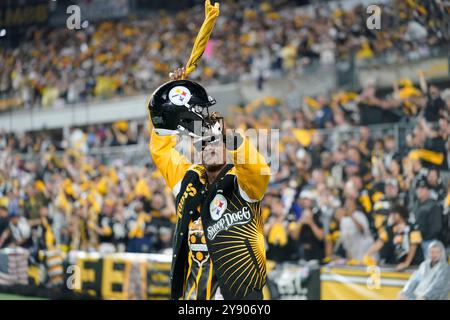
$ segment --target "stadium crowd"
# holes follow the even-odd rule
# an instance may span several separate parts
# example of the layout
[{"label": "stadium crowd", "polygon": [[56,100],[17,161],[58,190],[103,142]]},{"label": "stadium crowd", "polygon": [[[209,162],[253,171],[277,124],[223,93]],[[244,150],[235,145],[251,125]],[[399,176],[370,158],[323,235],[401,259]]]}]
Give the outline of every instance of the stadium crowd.
[{"label": "stadium crowd", "polygon": [[[204,61],[192,76],[204,83],[224,83],[248,79],[259,80],[290,73],[301,74],[307,66],[316,63],[332,65],[337,59],[346,59],[354,56],[359,64],[383,58],[388,64],[430,56],[436,50],[449,41],[448,28],[448,12],[441,1],[395,0],[385,5],[381,5],[383,30],[372,31],[366,28],[366,11],[361,4],[349,10],[323,3],[293,9],[289,1],[274,0],[261,2],[253,1],[221,1],[221,12],[213,36],[204,54]],[[161,10],[144,20],[113,21],[91,24],[88,28],[74,32],[64,27],[52,28],[30,28],[24,41],[16,48],[0,47],[0,98],[5,100],[0,109],[6,109],[12,106],[28,108],[39,106],[46,107],[61,107],[67,104],[117,96],[128,96],[140,93],[147,94],[166,77],[171,67],[181,65],[189,55],[189,50],[203,20],[203,6],[195,6],[190,9],[180,11],[174,15]]]},{"label": "stadium crowd", "polygon": [[[245,129],[280,128],[279,167],[272,177],[262,210],[268,260],[279,262],[299,260],[371,265],[375,263],[394,265],[399,270],[421,265],[432,247],[449,246],[450,181],[449,177],[450,89],[442,90],[436,85],[427,83],[423,72],[416,87],[409,78],[398,81],[389,94],[382,96],[370,80],[361,92],[338,91],[299,100],[295,92],[284,100],[267,97],[230,109],[229,127]],[[32,263],[41,262],[42,252],[54,251],[69,255],[70,251],[163,253],[171,250],[172,233],[176,221],[173,196],[153,164],[147,148],[150,124],[120,121],[115,123],[71,128],[69,133],[39,132],[17,134],[0,130],[0,248],[21,247],[29,250]],[[348,10],[320,5],[293,9],[284,6],[286,1],[221,1],[222,14],[201,63],[191,78],[208,84],[261,79],[304,72],[308,66],[317,63],[333,65],[337,60],[354,56],[360,65],[379,58],[388,63],[425,58],[450,39],[445,32],[448,16],[439,1],[395,1],[382,7],[384,31],[372,32],[365,27],[365,10],[361,5]],[[172,14],[161,11],[152,19],[104,22],[76,32],[69,32],[64,28],[49,29],[41,28],[31,29],[19,48],[0,48],[0,98],[16,98],[22,107],[62,107],[66,104],[150,92],[165,79],[173,66],[182,65],[203,18],[202,6]],[[92,154],[96,149],[135,146],[147,156],[139,163],[135,154],[117,161]],[[411,283],[403,294],[407,299],[414,290]]]},{"label": "stadium crowd", "polygon": [[[427,84],[422,75],[419,89],[406,80],[390,94],[382,98],[377,97],[375,88],[370,84],[361,93],[339,92],[332,96],[305,97],[302,103],[268,97],[251,102],[243,108],[233,107],[228,125],[243,129],[280,128],[279,170],[273,174],[263,206],[268,259],[276,261],[318,260],[322,263],[343,259],[351,264],[373,264],[377,259],[380,263],[395,264],[399,270],[421,263],[431,241],[438,240],[448,245],[449,229],[450,185],[443,184],[442,177],[449,170],[450,101],[448,91],[440,92],[436,86]],[[148,127],[122,121],[113,124],[71,129],[67,137],[58,139],[46,133],[17,135],[0,131],[0,247],[17,246],[28,248],[37,261],[41,250],[57,250],[67,253],[72,250],[111,252],[163,252],[170,249],[175,220],[173,199],[161,176],[152,166],[150,157],[146,150],[149,137]],[[136,145],[146,152],[148,161],[144,164],[111,161],[89,155],[94,148]],[[404,123],[407,129],[403,137],[390,128],[381,131],[371,130],[374,121]]]}]

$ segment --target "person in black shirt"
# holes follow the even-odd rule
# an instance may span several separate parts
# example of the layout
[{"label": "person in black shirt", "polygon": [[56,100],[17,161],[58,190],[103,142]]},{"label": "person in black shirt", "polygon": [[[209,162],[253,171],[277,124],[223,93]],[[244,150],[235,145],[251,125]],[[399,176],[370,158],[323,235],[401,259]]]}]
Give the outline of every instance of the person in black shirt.
[{"label": "person in black shirt", "polygon": [[302,207],[302,214],[297,223],[298,232],[297,233],[300,250],[300,254],[301,258],[307,261],[312,260],[317,260],[322,261],[325,256],[324,240],[325,236],[321,219],[321,214],[320,209],[314,206],[314,194],[309,190],[303,190],[300,195],[300,203]]},{"label": "person in black shirt", "polygon": [[95,233],[98,235],[99,249],[100,252],[108,253],[115,252],[114,239],[113,230],[114,220],[113,214],[115,210],[115,201],[111,199],[106,199],[103,205],[102,211],[98,218],[98,222],[94,229]]},{"label": "person in black shirt", "polygon": [[437,86],[428,84],[425,78],[425,75],[423,71],[420,71],[418,75],[419,75],[420,87],[423,93],[425,93],[427,97],[427,101],[424,109],[423,114],[427,122],[437,122],[442,113],[446,108],[446,103],[441,97],[440,89]]},{"label": "person in black shirt", "polygon": [[384,249],[385,255],[382,259],[386,264],[396,264],[396,270],[401,271],[407,268],[411,265],[419,265],[423,260],[423,256],[420,244],[422,243],[422,235],[417,225],[408,222],[409,217],[409,213],[403,206],[395,205],[390,211],[390,223],[386,223],[384,227],[380,228],[378,232],[378,238],[372,246],[367,250],[365,261],[369,257]]},{"label": "person in black shirt", "polygon": [[425,140],[423,144],[423,148],[432,152],[436,155],[426,161],[425,164],[427,168],[435,167],[441,170],[448,170],[447,146],[449,139],[449,122],[447,118],[441,116],[437,125],[430,126],[429,124],[422,120],[420,123],[421,128],[422,128],[425,135]]},{"label": "person in black shirt", "polygon": [[159,234],[155,247],[156,252],[160,253],[164,253],[166,250],[170,250],[172,247],[172,242],[173,230],[170,228],[165,227],[161,227],[159,230]]},{"label": "person in black shirt", "polygon": [[7,227],[8,225],[8,218],[7,220],[8,215],[8,211],[6,207],[2,206],[0,206],[0,236]]},{"label": "person in black shirt", "polygon": [[55,248],[56,244],[55,236],[52,227],[53,220],[48,214],[48,208],[44,206],[44,207],[39,208],[39,218],[28,221],[32,231],[32,238],[35,250],[51,250]]},{"label": "person in black shirt", "polygon": [[439,170],[435,168],[431,168],[428,172],[427,177],[427,182],[429,189],[430,193],[430,197],[431,199],[436,201],[440,204],[443,204],[443,202],[446,196],[446,190],[442,182],[439,177]]},{"label": "person in black shirt", "polygon": [[112,228],[113,236],[113,243],[115,247],[117,252],[125,252],[127,245],[127,235],[125,215],[124,211],[124,207],[122,203],[118,204],[118,205],[113,218]]},{"label": "person in black shirt", "polygon": [[367,85],[361,93],[356,100],[356,102],[358,105],[360,113],[360,125],[365,126],[374,124],[378,124],[383,122],[383,110],[381,107],[381,100],[376,97],[376,90],[374,85]]},{"label": "person in black shirt", "polygon": [[277,262],[281,262],[298,259],[298,253],[296,249],[297,247],[289,233],[289,226],[291,225],[286,216],[283,210],[283,204],[279,198],[273,198],[270,209],[271,212],[267,222],[264,228],[267,241],[267,259]]},{"label": "person in black shirt", "polygon": [[424,114],[425,119],[429,122],[436,122],[439,120],[440,114],[442,110],[445,110],[446,106],[446,105],[445,101],[441,98],[439,88],[433,85],[432,84],[429,88],[427,96],[427,103],[425,107]]},{"label": "person in black shirt", "polygon": [[138,202],[134,207],[134,211],[130,217],[128,217],[127,224],[128,233],[127,238],[128,238],[127,245],[127,251],[132,252],[149,253],[153,251],[155,243],[155,236],[157,232],[157,227],[152,224],[152,216],[147,212],[145,210],[142,202]]},{"label": "person in black shirt", "polygon": [[437,240],[441,238],[442,226],[442,209],[436,201],[430,198],[430,190],[427,181],[424,179],[419,182],[416,189],[418,201],[413,210],[416,221],[423,237],[422,250],[426,254],[428,250],[428,246],[433,240]]},{"label": "person in black shirt", "polygon": [[28,249],[32,246],[31,233],[30,227],[27,221],[21,214],[17,209],[10,210],[8,217],[8,226],[3,232],[0,236],[0,248],[7,245],[13,247],[20,247]]}]

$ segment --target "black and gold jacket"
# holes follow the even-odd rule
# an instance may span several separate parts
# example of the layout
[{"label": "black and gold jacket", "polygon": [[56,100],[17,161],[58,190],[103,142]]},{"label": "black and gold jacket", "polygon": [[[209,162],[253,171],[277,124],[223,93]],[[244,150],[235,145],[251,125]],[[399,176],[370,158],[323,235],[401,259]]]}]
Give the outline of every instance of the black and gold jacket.
[{"label": "black and gold jacket", "polygon": [[233,159],[233,164],[226,165],[212,184],[208,186],[205,167],[198,165],[191,165],[188,160],[175,150],[176,137],[160,137],[153,130],[150,145],[150,150],[154,161],[176,198],[177,223],[173,240],[173,256],[171,274],[171,299],[181,299],[186,289],[186,275],[188,271],[188,224],[197,216],[201,216],[207,246],[222,295],[226,299],[242,299],[256,292],[261,292],[266,282],[266,264],[265,247],[261,214],[261,202],[270,178],[269,168],[264,158],[248,140],[244,139],[236,150],[229,151]]}]

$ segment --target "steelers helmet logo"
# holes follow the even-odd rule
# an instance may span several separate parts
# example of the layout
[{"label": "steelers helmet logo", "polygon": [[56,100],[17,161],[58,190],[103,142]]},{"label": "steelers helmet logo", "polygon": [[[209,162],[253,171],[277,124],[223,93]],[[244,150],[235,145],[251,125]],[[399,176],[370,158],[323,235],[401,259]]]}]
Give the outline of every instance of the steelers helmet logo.
[{"label": "steelers helmet logo", "polygon": [[217,194],[210,204],[210,212],[212,219],[216,221],[220,219],[225,211],[227,207],[227,202],[226,198],[222,195],[221,194]]},{"label": "steelers helmet logo", "polygon": [[169,98],[172,103],[178,106],[182,106],[189,102],[192,96],[190,91],[187,88],[183,86],[177,86],[173,88],[172,88],[169,93]]}]

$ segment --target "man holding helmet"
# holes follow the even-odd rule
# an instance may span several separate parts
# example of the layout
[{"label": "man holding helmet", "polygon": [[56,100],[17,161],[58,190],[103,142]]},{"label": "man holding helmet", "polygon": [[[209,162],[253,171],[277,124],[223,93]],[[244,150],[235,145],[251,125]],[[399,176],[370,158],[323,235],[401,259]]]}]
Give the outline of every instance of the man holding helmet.
[{"label": "man holding helmet", "polygon": [[[210,114],[209,108],[216,103],[201,85],[189,80],[181,80],[184,76],[184,69],[179,69],[171,75],[172,80],[158,88],[153,94],[148,105],[150,116],[154,127],[151,134],[150,151],[155,164],[175,196],[176,204],[177,223],[173,240],[173,258],[171,272],[171,299],[213,299],[222,297],[226,299],[262,299],[262,290],[266,281],[266,266],[265,247],[261,214],[261,202],[269,182],[270,176],[269,168],[264,158],[248,140],[238,133],[231,130],[226,135],[221,120],[217,113]],[[200,164],[193,164],[175,149],[177,134],[192,136],[196,150],[200,153]],[[226,164],[225,152],[231,156],[233,163]]]}]

